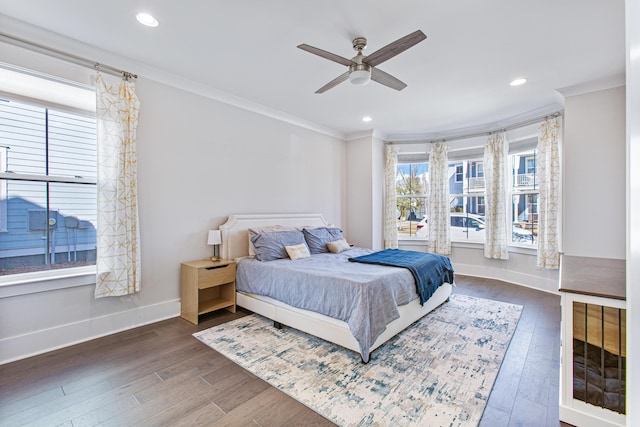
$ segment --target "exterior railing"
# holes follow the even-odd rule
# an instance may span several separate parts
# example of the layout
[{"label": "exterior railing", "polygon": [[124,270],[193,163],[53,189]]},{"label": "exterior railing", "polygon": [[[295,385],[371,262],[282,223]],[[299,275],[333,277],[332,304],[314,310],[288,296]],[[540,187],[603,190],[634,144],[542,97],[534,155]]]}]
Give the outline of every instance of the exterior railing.
[{"label": "exterior railing", "polygon": [[470,190],[484,190],[485,186],[485,178],[483,177],[470,177],[472,178],[468,178],[467,183],[469,191]]},{"label": "exterior railing", "polygon": [[532,187],[536,185],[537,185],[536,179],[536,175],[532,173],[528,174],[519,174],[515,176],[516,181],[515,186],[519,187],[526,186]]}]

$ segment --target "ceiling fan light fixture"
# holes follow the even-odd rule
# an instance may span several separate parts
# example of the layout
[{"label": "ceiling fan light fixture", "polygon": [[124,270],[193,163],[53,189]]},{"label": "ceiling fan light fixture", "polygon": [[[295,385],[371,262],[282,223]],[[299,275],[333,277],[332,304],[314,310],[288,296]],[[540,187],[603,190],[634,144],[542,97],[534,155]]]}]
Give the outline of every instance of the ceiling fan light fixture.
[{"label": "ceiling fan light fixture", "polygon": [[370,71],[361,70],[357,70],[352,72],[349,74],[349,79],[352,84],[360,86],[369,83],[371,74]]},{"label": "ceiling fan light fixture", "polygon": [[366,64],[359,63],[350,66],[349,80],[352,84],[360,86],[365,85],[371,80],[371,67]]}]

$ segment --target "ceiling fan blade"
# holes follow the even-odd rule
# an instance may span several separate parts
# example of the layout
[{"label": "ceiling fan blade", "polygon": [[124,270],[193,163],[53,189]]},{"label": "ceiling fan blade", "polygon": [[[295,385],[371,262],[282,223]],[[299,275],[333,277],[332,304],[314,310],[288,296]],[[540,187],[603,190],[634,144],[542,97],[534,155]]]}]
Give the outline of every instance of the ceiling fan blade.
[{"label": "ceiling fan blade", "polygon": [[338,63],[344,65],[349,66],[356,63],[348,59],[340,56],[323,50],[306,44],[301,44],[296,47],[324,58]]},{"label": "ceiling fan blade", "polygon": [[322,87],[315,92],[315,93],[320,94],[347,80],[349,76],[349,72],[348,71],[343,74],[339,76]]},{"label": "ceiling fan blade", "polygon": [[399,91],[403,89],[407,86],[405,83],[385,72],[377,68],[371,67],[371,80],[375,81],[391,88]]},{"label": "ceiling fan blade", "polygon": [[418,30],[393,42],[380,49],[363,59],[363,62],[373,67],[378,65],[387,60],[401,53],[425,39],[428,37],[420,30]]}]

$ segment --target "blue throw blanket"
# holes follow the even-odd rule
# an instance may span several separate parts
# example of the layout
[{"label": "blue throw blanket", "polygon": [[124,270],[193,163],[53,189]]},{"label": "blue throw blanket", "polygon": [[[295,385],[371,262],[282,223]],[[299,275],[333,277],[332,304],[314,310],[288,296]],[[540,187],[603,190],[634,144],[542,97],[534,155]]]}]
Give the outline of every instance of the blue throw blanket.
[{"label": "blue throw blanket", "polygon": [[367,255],[348,259],[353,262],[408,268],[413,275],[416,283],[417,292],[420,298],[421,306],[429,299],[441,284],[445,282],[453,284],[454,280],[454,273],[449,258],[443,255],[413,251],[394,249],[387,249]]}]

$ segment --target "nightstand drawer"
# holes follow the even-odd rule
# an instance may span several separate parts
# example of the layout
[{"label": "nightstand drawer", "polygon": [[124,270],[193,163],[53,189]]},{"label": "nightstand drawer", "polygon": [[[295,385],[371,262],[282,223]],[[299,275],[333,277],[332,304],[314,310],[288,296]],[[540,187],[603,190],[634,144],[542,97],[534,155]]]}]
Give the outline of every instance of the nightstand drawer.
[{"label": "nightstand drawer", "polygon": [[198,270],[198,289],[204,289],[209,287],[231,282],[235,281],[235,263],[206,268],[202,268]]}]

